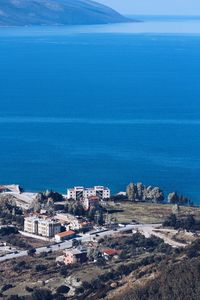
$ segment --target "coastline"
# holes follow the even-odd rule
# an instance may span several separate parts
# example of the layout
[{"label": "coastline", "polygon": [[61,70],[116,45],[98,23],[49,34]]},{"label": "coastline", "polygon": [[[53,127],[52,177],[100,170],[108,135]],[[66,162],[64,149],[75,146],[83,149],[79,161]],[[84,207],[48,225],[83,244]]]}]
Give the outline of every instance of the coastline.
[{"label": "coastline", "polygon": [[[135,205],[145,205],[156,206],[161,205],[173,207],[173,206],[191,208],[199,208],[200,205],[193,203],[192,199],[185,198],[186,203],[180,201],[174,202],[169,201],[163,191],[159,187],[146,186],[148,187],[143,187],[148,190],[151,187],[152,189],[152,193],[154,189],[159,189],[162,194],[163,200],[153,200],[148,199],[148,195],[146,200],[132,199],[128,199],[129,195],[128,192],[121,191],[113,194],[109,188],[106,188],[109,190],[110,196],[106,201],[109,202],[126,204]],[[68,191],[71,190],[66,188],[66,191],[62,191],[51,189],[45,189],[36,190],[38,189],[27,190],[23,187],[18,184],[8,184],[4,185],[0,184],[0,195],[14,196],[15,197],[29,206],[32,200],[33,202],[37,194],[43,193],[51,191],[60,194],[65,200],[69,200]],[[178,198],[179,196],[175,191],[174,193]],[[168,196],[169,199],[170,192]],[[180,197],[183,197],[182,194]],[[126,189],[128,189],[128,185]],[[146,191],[143,192],[146,193]]]},{"label": "coastline", "polygon": [[[199,111],[198,107],[199,91],[197,79],[198,73],[199,39],[190,35],[176,39],[175,37],[133,36],[131,29],[128,35],[120,34],[107,36],[94,34],[82,35],[81,30],[78,37],[72,34],[58,38],[56,30],[50,30],[49,37],[41,38],[31,36],[32,29],[27,29],[27,35],[19,39],[11,37],[6,32],[1,41],[1,55],[0,64],[5,72],[1,83],[2,97],[1,116],[4,118],[0,120],[2,146],[0,152],[2,159],[0,182],[19,182],[29,190],[43,190],[47,188],[64,192],[63,187],[78,184],[85,185],[108,184],[114,193],[124,189],[127,183],[132,179],[159,186],[167,193],[174,190],[191,198],[195,204],[199,204],[199,170],[198,166],[199,156]],[[153,61],[143,64],[145,56],[151,56]],[[43,63],[36,73],[37,63],[41,58]],[[6,87],[8,77],[12,88],[10,92]],[[152,25],[144,22],[133,26]],[[158,52],[165,60],[158,61]],[[122,74],[114,67],[118,66],[123,70]],[[67,116],[77,120],[68,122]],[[185,67],[185,73],[180,67],[183,63]],[[116,25],[116,33],[122,30]],[[100,71],[105,64],[105,73]],[[66,31],[58,27],[57,32]],[[113,81],[104,80],[112,76]],[[195,95],[191,100],[191,89]],[[155,81],[160,88],[154,88]],[[146,79],[141,82],[144,72]],[[101,99],[105,99],[105,103],[101,105]],[[91,142],[95,136],[95,142],[91,146]],[[94,62],[93,55],[99,59]],[[52,118],[48,116],[52,110]],[[90,123],[91,114],[94,118]],[[153,25],[159,26],[159,21]],[[1,31],[16,31],[11,29]],[[160,121],[154,121],[159,116]],[[98,131],[100,139],[96,138]],[[24,29],[18,30],[23,34]],[[173,62],[177,57],[178,63]],[[35,88],[31,89],[34,81]],[[49,29],[45,29],[44,36]],[[77,91],[77,77],[79,82]],[[85,73],[86,67],[90,69]],[[125,50],[127,55],[122,55]],[[138,97],[134,96],[135,90]],[[102,83],[105,89],[101,89]],[[49,107],[48,113],[45,107]],[[12,56],[13,60],[7,59]],[[119,88],[123,84],[123,89]]]}]

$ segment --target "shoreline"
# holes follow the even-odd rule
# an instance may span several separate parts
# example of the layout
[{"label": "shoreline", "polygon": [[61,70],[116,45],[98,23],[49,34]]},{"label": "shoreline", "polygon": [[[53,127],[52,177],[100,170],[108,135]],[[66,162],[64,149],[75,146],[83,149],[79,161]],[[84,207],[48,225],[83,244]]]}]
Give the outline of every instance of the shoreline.
[{"label": "shoreline", "polygon": [[[133,200],[123,199],[124,195],[121,193],[126,193],[121,191],[117,193],[114,193],[116,194],[111,193],[109,200],[105,201],[108,203],[112,202],[117,203],[126,203],[130,204],[147,205],[153,206],[154,205],[158,205],[165,206],[170,205],[168,206],[173,206],[177,205],[178,207],[195,208],[200,208],[200,204],[196,204],[196,203],[191,201],[191,203],[171,203],[167,200],[166,196],[163,201],[148,201],[143,200],[139,201],[137,200]],[[61,194],[65,200],[69,200],[67,197],[67,188],[65,192],[63,191],[51,189],[45,189],[37,190],[39,189],[34,190],[34,189],[31,190],[22,188],[20,185],[13,184],[11,185],[0,185],[0,188],[4,186],[10,186],[17,190],[15,191],[0,192],[0,196],[3,195],[11,195],[16,197],[23,201],[23,200],[28,201],[28,202],[32,200],[33,201],[36,195],[40,193],[43,193],[48,191],[52,191]],[[121,200],[120,198],[121,195]]]}]

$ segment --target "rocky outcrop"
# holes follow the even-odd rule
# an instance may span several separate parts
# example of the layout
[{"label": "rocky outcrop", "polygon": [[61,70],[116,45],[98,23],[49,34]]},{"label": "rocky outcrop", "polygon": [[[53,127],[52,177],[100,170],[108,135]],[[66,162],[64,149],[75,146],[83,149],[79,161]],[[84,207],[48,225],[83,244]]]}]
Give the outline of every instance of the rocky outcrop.
[{"label": "rocky outcrop", "polygon": [[14,195],[6,194],[0,194],[0,207],[2,211],[3,209],[3,208],[8,206],[13,207],[17,206],[17,202],[16,204],[17,201],[16,197]]},{"label": "rocky outcrop", "polygon": [[41,209],[43,209],[50,213],[54,210],[54,207],[55,203],[62,202],[64,199],[62,195],[56,192],[51,191],[47,191],[42,193],[37,193],[33,201],[32,202],[31,210],[35,212],[40,212]]},{"label": "rocky outcrop", "polygon": [[141,183],[135,183],[137,184],[131,183],[127,186],[127,187],[126,191],[128,199],[128,200],[137,202],[141,201],[142,202],[150,202],[159,203],[163,201],[164,199],[164,195],[162,191],[159,187],[155,187],[149,186],[147,187]]},{"label": "rocky outcrop", "polygon": [[17,185],[13,184],[14,185],[0,185],[0,193],[9,192],[13,193],[17,193],[19,194],[24,190],[19,186],[21,185]]}]

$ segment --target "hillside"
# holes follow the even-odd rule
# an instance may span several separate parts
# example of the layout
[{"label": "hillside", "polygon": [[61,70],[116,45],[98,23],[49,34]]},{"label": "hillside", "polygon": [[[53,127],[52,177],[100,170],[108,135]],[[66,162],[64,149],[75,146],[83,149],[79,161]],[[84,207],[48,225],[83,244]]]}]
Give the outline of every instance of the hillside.
[{"label": "hillside", "polygon": [[127,22],[128,20],[117,12],[110,8],[93,1],[87,0],[0,0],[0,26],[18,26],[41,25],[71,25],[94,24],[103,24],[110,23]]},{"label": "hillside", "polygon": [[200,300],[200,287],[199,283],[200,275],[200,240],[198,239],[190,246],[189,246],[184,250],[176,250],[174,255],[159,263],[153,264],[148,267],[143,268],[139,276],[135,278],[133,273],[125,278],[124,281],[123,287],[117,289],[108,297],[104,300],[189,300]]}]

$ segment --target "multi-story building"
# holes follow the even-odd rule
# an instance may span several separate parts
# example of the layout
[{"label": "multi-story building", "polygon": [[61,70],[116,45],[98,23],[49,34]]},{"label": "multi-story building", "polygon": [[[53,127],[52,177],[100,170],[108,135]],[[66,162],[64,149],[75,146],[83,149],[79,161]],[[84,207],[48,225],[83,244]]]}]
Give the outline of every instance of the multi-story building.
[{"label": "multi-story building", "polygon": [[87,251],[83,249],[68,249],[70,250],[65,250],[64,253],[64,263],[67,265],[69,265],[77,263],[81,263],[81,264],[87,261]]},{"label": "multi-story building", "polygon": [[91,196],[86,198],[85,199],[84,197],[82,201],[84,209],[87,210],[88,210],[92,207],[96,207],[99,206],[99,197],[97,196]]},{"label": "multi-story building", "polygon": [[81,186],[76,186],[78,187],[71,188],[67,190],[67,198],[70,199],[79,200],[85,198],[91,197],[92,196],[96,196],[100,198],[98,199],[103,199],[110,198],[110,189],[106,187],[102,186],[95,186],[92,188],[85,188]]},{"label": "multi-story building", "polygon": [[80,222],[78,218],[68,213],[58,213],[55,218],[64,226],[65,226],[67,230],[78,230],[82,227],[81,226]]},{"label": "multi-story building", "polygon": [[60,232],[61,228],[61,224],[55,220],[42,218],[34,216],[30,216],[25,218],[24,227],[24,231],[29,233],[38,235],[46,237],[54,237],[55,235],[56,234]]},{"label": "multi-story building", "polygon": [[85,219],[86,218],[81,217],[77,217],[67,213],[58,213],[55,217],[61,224],[63,227],[64,225],[67,231],[71,230],[80,231],[86,231],[92,229],[92,224]]},{"label": "multi-story building", "polygon": [[29,233],[38,234],[38,218],[34,217],[26,217],[24,220],[24,231]]}]

